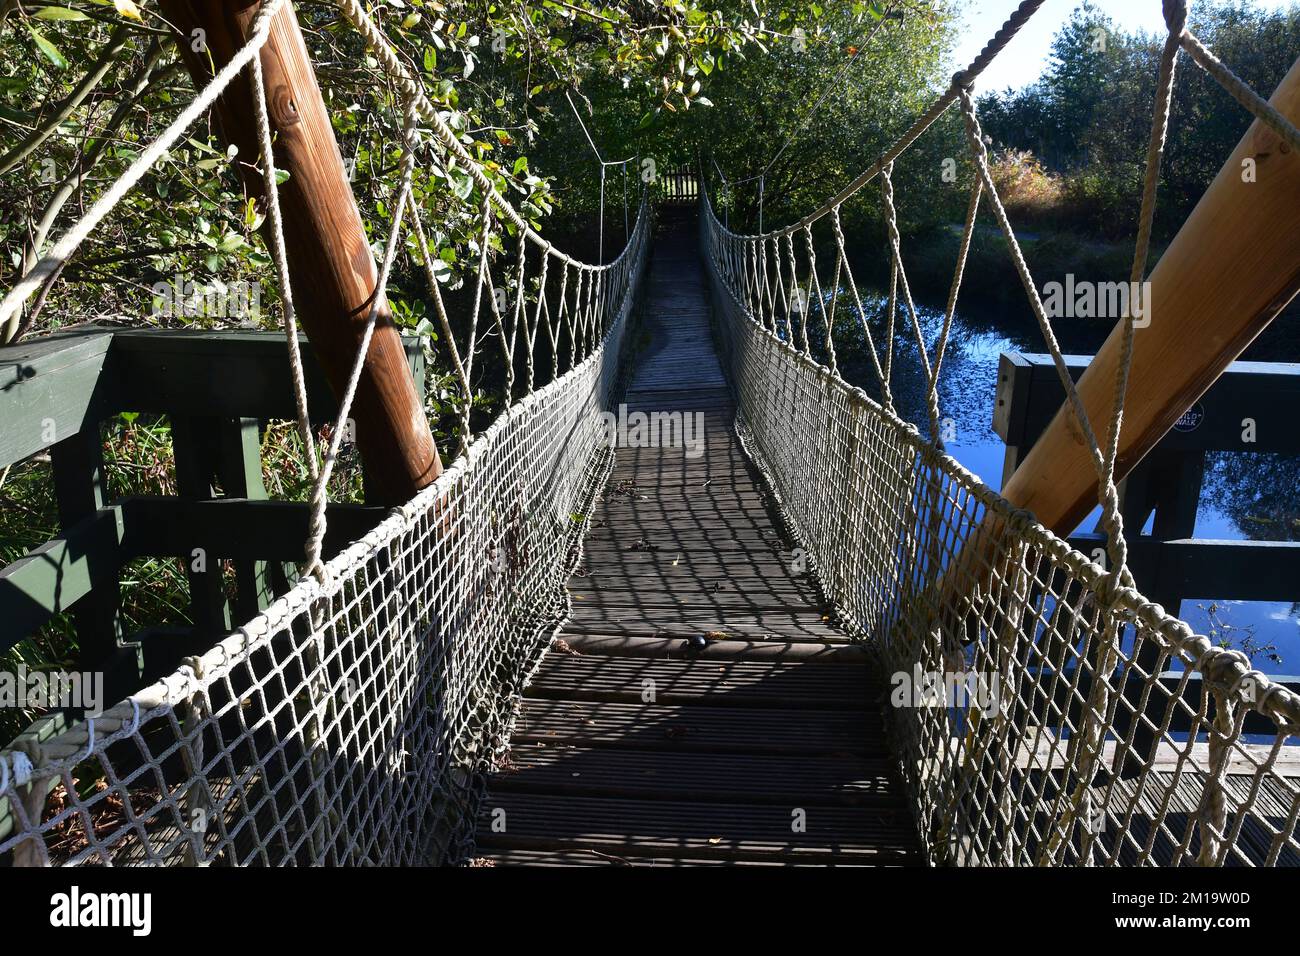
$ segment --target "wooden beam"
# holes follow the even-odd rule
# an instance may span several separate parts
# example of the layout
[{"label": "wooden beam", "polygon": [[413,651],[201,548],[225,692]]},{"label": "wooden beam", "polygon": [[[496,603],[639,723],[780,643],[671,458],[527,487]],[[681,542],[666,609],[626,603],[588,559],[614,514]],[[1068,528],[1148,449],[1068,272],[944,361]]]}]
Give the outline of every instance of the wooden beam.
[{"label": "wooden beam", "polygon": [[[188,561],[195,546],[205,547],[211,564],[220,560],[284,562],[300,560],[310,517],[307,503],[232,498],[191,500],[168,497],[130,497],[100,508],[14,562],[0,567],[0,653],[27,637],[55,615],[72,610],[87,597],[117,583],[119,570],[138,557],[177,557]],[[329,505],[324,554],[326,560],[371,530],[390,513],[388,508],[347,504]]]},{"label": "wooden beam", "polygon": [[[188,500],[163,497],[135,497],[120,502],[126,517],[127,540],[132,552],[156,556],[187,556],[194,546],[203,546],[212,560],[230,559],[237,561],[301,561],[303,544],[311,515],[307,503],[231,498]],[[328,524],[324,553],[328,559],[373,529],[389,512],[387,508],[349,504],[332,504],[327,511]]]},{"label": "wooden beam", "polygon": [[[1300,454],[1300,431],[1294,424],[1294,409],[1300,405],[1300,363],[1285,363],[1236,361],[1231,364],[1177,426],[1158,442],[1161,451],[1229,451],[1291,455]],[[1001,354],[993,426],[1004,442],[1026,453],[1051,423],[1065,398],[1063,388],[1050,355],[1011,352]],[[1077,382],[1092,361],[1092,356],[1066,355],[1066,365]],[[1243,422],[1247,416],[1254,421],[1253,441],[1245,440]]]},{"label": "wooden beam", "polygon": [[[126,411],[225,416],[266,420],[296,418],[296,407],[287,370],[288,352],[284,335],[279,332],[170,330],[120,330],[113,334],[110,356],[114,377],[111,412]],[[304,347],[303,361],[309,416],[317,424],[333,421],[339,409],[327,382],[310,349]],[[418,339],[409,336],[402,339],[408,377],[415,383],[424,380],[423,354]]]},{"label": "wooden beam", "polygon": [[[377,269],[295,12],[288,2],[275,15],[261,57],[275,139],[276,167],[290,174],[280,189],[291,281],[299,317],[336,395],[341,394],[352,367],[377,287]],[[399,336],[386,303],[381,300],[377,325],[352,410],[359,447],[385,504],[401,503],[437,478],[442,466],[424,412],[421,396],[412,383]],[[197,84],[207,81],[213,67],[220,69],[246,40],[260,0],[162,0],[162,11],[181,33],[179,45]],[[224,140],[236,146],[247,193],[258,198],[265,192],[256,161],[259,152],[250,76],[245,72],[226,89],[215,110]],[[201,30],[206,52],[193,50],[193,30]]]},{"label": "wooden beam", "polygon": [[47,622],[53,615],[67,611],[97,588],[116,585],[118,572],[129,556],[124,544],[126,525],[122,507],[110,506],[98,511],[11,564],[0,568],[0,621],[4,622],[0,636],[0,651],[6,650]]},{"label": "wooden beam", "polygon": [[75,436],[85,428],[96,425],[109,410],[109,389],[102,379],[113,335],[104,329],[73,329],[25,342],[0,350],[0,468],[21,461],[44,449]]},{"label": "wooden beam", "polygon": [[[1117,478],[1125,476],[1300,290],[1300,252],[1294,239],[1300,232],[1300,158],[1270,128],[1255,120],[1152,272],[1149,302],[1150,326],[1136,330],[1130,383],[1117,463]],[[1071,410],[1064,405],[1001,492],[1014,506],[1032,511],[1042,523],[1059,534],[1069,534],[1097,503],[1097,482],[1093,461]],[[1079,392],[1099,440],[1104,445],[1122,339],[1122,323],[1116,327],[1079,382]],[[1295,63],[1269,102],[1293,123],[1300,122],[1300,61]],[[1253,160],[1254,182],[1242,174]]]},{"label": "wooden beam", "polygon": [[[1191,599],[1272,602],[1293,602],[1300,598],[1300,541],[1250,541],[1192,538],[1160,540],[1144,535],[1134,535],[1129,542],[1132,569],[1139,587],[1145,593],[1177,594],[1179,600]],[[1089,556],[1105,546],[1105,535],[1082,532],[1067,539],[1070,546]],[[1176,606],[1165,604],[1170,614],[1179,611]]]}]

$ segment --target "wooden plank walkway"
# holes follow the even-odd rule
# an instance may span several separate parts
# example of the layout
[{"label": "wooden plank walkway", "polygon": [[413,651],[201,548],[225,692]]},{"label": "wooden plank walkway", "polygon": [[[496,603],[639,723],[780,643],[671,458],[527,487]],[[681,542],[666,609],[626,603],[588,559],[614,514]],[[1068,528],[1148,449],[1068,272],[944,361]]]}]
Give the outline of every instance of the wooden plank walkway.
[{"label": "wooden plank walkway", "polygon": [[649,304],[626,402],[629,411],[702,413],[705,426],[702,455],[674,448],[622,448],[585,544],[585,561],[571,581],[573,616],[528,690],[505,767],[490,779],[477,831],[478,863],[487,865],[898,864],[920,862],[912,821],[891,771],[878,703],[882,685],[864,655],[835,630],[811,583],[791,570],[791,545],[773,520],[765,495],[735,437],[733,405],[710,334],[706,291],[696,244],[694,210],[668,210],[662,221],[649,280]]}]

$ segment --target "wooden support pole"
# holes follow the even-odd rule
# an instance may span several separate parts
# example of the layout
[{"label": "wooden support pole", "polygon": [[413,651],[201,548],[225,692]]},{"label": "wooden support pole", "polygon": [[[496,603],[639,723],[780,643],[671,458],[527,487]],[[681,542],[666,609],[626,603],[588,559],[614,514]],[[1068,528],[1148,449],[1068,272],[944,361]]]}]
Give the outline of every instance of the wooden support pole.
[{"label": "wooden support pole", "polygon": [[[275,144],[275,165],[290,176],[279,188],[292,289],[299,318],[336,395],[341,395],[354,362],[378,283],[377,269],[293,6],[287,2],[272,19],[269,38],[260,53]],[[400,504],[436,478],[443,468],[388,305],[381,301],[378,321],[351,411],[359,447],[382,504]],[[161,0],[162,11],[181,33],[177,41],[197,85],[209,79],[213,65],[219,70],[245,42],[261,0]],[[214,111],[224,140],[238,148],[237,159],[249,196],[262,197],[265,188],[257,165],[259,150],[251,80],[246,71],[227,88]]]},{"label": "wooden support pole", "polygon": [[[1149,327],[1136,329],[1131,374],[1115,478],[1125,476],[1300,290],[1300,158],[1267,126],[1255,120],[1158,263],[1150,278]],[[1015,506],[1032,511],[1044,525],[1062,535],[1069,534],[1097,503],[1097,478],[1091,456],[1071,410],[1064,404],[1001,491]],[[1079,382],[1078,390],[1100,442],[1105,443],[1123,334],[1122,325],[1116,327]],[[1271,104],[1294,123],[1300,122],[1300,64],[1298,60],[1272,95]]]},{"label": "wooden support pole", "polygon": [[[105,672],[105,695],[108,700],[117,700],[134,689],[142,672],[143,661],[138,645],[124,642],[117,574],[118,568],[104,551],[86,549],[78,555],[84,558],[89,579],[100,583],[79,599],[71,601],[77,637],[79,666],[84,669]],[[52,467],[61,530],[66,532],[98,514],[108,501],[108,484],[98,423],[94,423],[50,447]],[[74,590],[56,575],[53,593],[64,601]]]}]

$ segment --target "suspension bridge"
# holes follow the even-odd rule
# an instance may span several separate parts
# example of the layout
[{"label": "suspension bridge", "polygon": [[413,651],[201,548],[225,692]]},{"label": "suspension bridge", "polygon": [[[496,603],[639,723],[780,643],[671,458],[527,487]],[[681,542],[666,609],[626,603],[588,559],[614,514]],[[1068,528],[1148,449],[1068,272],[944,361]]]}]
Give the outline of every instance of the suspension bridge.
[{"label": "suspension bridge", "polygon": [[[65,610],[134,686],[99,714],[45,717],[0,753],[0,858],[10,865],[569,864],[1298,865],[1300,697],[1142,596],[1129,572],[1118,481],[1294,292],[1295,252],[1263,208],[1300,193],[1299,71],[1265,102],[1199,43],[1171,2],[1132,273],[1143,278],[1176,61],[1185,52],[1257,118],[1238,153],[1270,157],[1271,193],[1232,193],[1235,153],[1184,230],[1195,257],[1175,241],[1150,278],[1183,324],[1136,334],[1128,317],[1077,383],[1070,374],[991,178],[971,86],[1042,3],[1029,0],[876,164],[795,224],[751,236],[719,221],[701,168],[672,172],[646,194],[614,261],[586,264],[553,248],[502,195],[356,0],[337,4],[400,95],[402,170],[381,258],[336,250],[303,189],[338,198],[361,225],[339,164],[302,161],[336,146],[290,4],[269,0],[250,14],[184,111],[0,302],[0,328],[10,324],[194,120],[216,105],[228,135],[245,138],[267,206],[267,241],[284,300],[284,337],[211,342],[99,330],[20,343],[1,353],[7,389],[28,411],[0,443],[5,464],[50,449],[66,524],[60,536],[0,571],[0,614],[19,638]],[[982,205],[1005,235],[1067,398],[1061,412],[998,493],[943,449],[938,386],[966,255]],[[892,165],[950,108],[960,111],[976,175],[942,335],[928,342],[917,318],[895,222]],[[384,290],[404,237],[412,237],[463,406],[463,446],[445,468],[424,424],[422,367],[387,318]],[[211,572],[190,576],[198,627],[184,640],[118,634],[112,604],[120,570],[139,555],[187,556],[195,542],[233,569],[234,602]],[[467,172],[479,195],[466,335],[458,342],[411,183],[418,163],[432,156]],[[128,407],[175,415],[188,489],[180,498],[108,500],[100,474],[98,422]],[[888,218],[893,279],[884,338],[874,339],[841,229],[840,207],[865,188],[878,188]],[[307,502],[261,501],[258,421],[296,418],[314,491]],[[500,344],[508,407],[479,434],[471,430],[475,350],[485,330]],[[928,436],[894,409],[895,335],[915,335],[927,390]],[[374,479],[375,504],[330,504],[326,490],[350,421]],[[846,307],[867,337],[880,398],[839,376],[835,320]],[[1234,330],[1180,347],[1175,380],[1148,372],[1173,362],[1166,348],[1224,302],[1204,289],[1231,280]],[[1107,534],[1105,567],[1060,537],[1098,502]],[[225,367],[268,369],[274,360],[289,374],[258,373],[236,397],[202,388]],[[639,415],[676,435],[666,442],[612,437],[609,425]],[[353,285],[294,281],[305,261],[350,275]],[[299,348],[299,314],[312,348]]]}]

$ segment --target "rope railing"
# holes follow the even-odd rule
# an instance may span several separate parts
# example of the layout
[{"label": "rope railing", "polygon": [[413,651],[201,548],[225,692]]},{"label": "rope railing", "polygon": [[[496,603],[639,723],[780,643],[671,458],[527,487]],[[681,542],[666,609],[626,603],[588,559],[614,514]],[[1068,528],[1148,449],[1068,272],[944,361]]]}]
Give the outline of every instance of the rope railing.
[{"label": "rope railing", "polygon": [[[591,495],[611,460],[600,417],[616,387],[622,345],[649,248],[651,211],[644,192],[624,250],[609,264],[584,263],[557,250],[503,197],[452,131],[359,2],[339,0],[344,19],[357,29],[396,90],[402,125],[400,174],[388,206],[391,217],[365,330],[320,462],[307,406],[259,51],[284,0],[267,0],[251,24],[248,41],[0,303],[0,323],[16,313],[243,70],[251,74],[267,215],[267,242],[281,291],[298,420],[312,484],[306,559],[298,584],[227,638],[151,687],[47,740],[36,727],[0,755],[0,859],[16,864],[83,863],[283,864],[288,863],[422,863],[463,857],[468,851],[483,776],[503,750],[522,686],[567,612],[566,582]],[[407,228],[413,235],[460,395],[461,454],[435,482],[336,557],[323,554],[328,479],[339,456],[361,369]],[[432,144],[438,162],[464,168],[482,196],[467,337],[459,346],[412,183],[419,155]],[[482,434],[471,433],[475,367],[483,331],[500,343],[504,410]],[[533,359],[544,326],[551,359],[549,382],[539,387]],[[513,258],[504,251],[507,225],[515,238]]]},{"label": "rope railing", "polygon": [[[357,0],[337,2],[397,90],[403,149],[374,303],[329,443],[318,465],[306,406],[258,52],[282,0],[267,0],[243,48],[0,303],[0,324],[13,317],[243,68],[253,77],[272,257],[282,292],[301,435],[313,469],[312,518],[302,580],[255,618],[157,683],[60,734],[27,733],[0,755],[0,861],[13,863],[374,864],[461,860],[468,854],[485,775],[503,753],[520,694],[568,607],[565,589],[593,494],[610,464],[600,416],[618,387],[619,357],[649,248],[650,208],[645,195],[624,251],[610,264],[585,264],[554,249],[498,191]],[[1128,363],[1122,363],[1110,425],[1099,441],[1069,380],[1065,385],[1096,460],[1112,568],[1098,567],[969,473],[943,449],[938,385],[978,210],[993,208],[1054,359],[1062,358],[989,172],[970,85],[1040,5],[1022,4],[978,57],[878,161],[817,211],[786,228],[749,237],[732,232],[716,218],[699,174],[679,169],[658,178],[662,202],[701,203],[705,248],[745,444],[763,468],[845,626],[871,645],[891,675],[966,675],[977,702],[900,700],[888,710],[899,760],[931,861],[967,864],[1300,864],[1299,697],[1147,600],[1131,585],[1115,500],[1114,469]],[[322,553],[326,495],[363,356],[407,228],[413,234],[460,396],[461,453],[438,480],[332,559]],[[954,103],[959,103],[976,174],[942,329],[932,345],[918,317],[898,236],[891,165]],[[429,129],[438,160],[465,168],[481,196],[467,336],[459,345],[411,181]],[[1181,48],[1290,143],[1300,135],[1186,32],[1185,6],[1170,1],[1133,275],[1143,275],[1176,57]],[[878,176],[889,229],[891,279],[884,334],[872,329],[844,241],[840,207]],[[893,407],[897,325],[917,340],[931,436],[927,439]],[[475,372],[483,334],[499,342],[506,410],[478,436],[471,432]],[[834,331],[840,310],[862,327],[881,401],[841,379]],[[965,560],[991,515],[1001,530],[972,567]],[[551,380],[536,388],[535,349],[545,326]]]},{"label": "rope railing", "polygon": [[[1041,5],[1026,0],[972,63],[877,161],[825,204],[787,227],[755,235],[737,234],[721,223],[706,195],[701,227],[746,442],[769,476],[843,621],[873,646],[893,675],[963,675],[999,698],[995,708],[948,702],[891,708],[902,773],[910,785],[923,841],[935,862],[984,863],[1300,864],[1300,762],[1294,738],[1300,730],[1300,697],[1254,669],[1243,653],[1219,647],[1143,597],[1132,584],[1114,474],[1132,351],[1133,315],[1123,316],[1124,344],[1109,421],[1100,438],[1090,423],[991,175],[970,85]],[[1109,560],[1102,569],[974,477],[944,450],[938,384],[980,205],[992,209],[1096,467]],[[891,173],[894,164],[954,102],[961,108],[975,178],[942,324],[935,341],[928,342],[909,285],[899,238]],[[1161,56],[1132,279],[1144,278],[1178,50],[1184,49],[1256,116],[1292,143],[1296,128],[1220,65],[1187,30],[1185,4],[1165,3],[1169,37]],[[878,177],[886,220],[891,274],[882,334],[872,324],[846,248],[840,213],[845,203]],[[901,418],[894,405],[895,339],[898,332],[915,339],[929,438]],[[860,330],[880,394],[879,402],[840,378],[834,330],[843,321]],[[818,265],[818,249],[829,249],[834,262]]]}]

